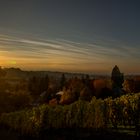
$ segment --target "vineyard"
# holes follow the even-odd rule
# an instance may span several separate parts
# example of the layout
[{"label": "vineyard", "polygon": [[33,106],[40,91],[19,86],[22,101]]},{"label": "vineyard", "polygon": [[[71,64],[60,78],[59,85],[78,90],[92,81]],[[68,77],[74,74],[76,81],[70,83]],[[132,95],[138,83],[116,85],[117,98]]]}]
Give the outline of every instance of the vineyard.
[{"label": "vineyard", "polygon": [[62,105],[50,106],[45,104],[40,106],[31,108],[32,109],[27,109],[20,111],[8,113],[3,113],[0,117],[0,124],[9,128],[18,131],[20,134],[25,135],[38,136],[42,131],[46,131],[50,129],[71,128],[82,128],[100,130],[108,129],[108,128],[112,127],[116,128],[122,125],[125,127],[126,126],[134,126],[136,130],[137,131],[140,115],[140,93],[136,93],[138,94],[128,94],[114,99],[110,98],[107,98],[103,100],[93,97],[91,101],[89,102],[81,100],[79,100],[69,105],[60,106]]}]

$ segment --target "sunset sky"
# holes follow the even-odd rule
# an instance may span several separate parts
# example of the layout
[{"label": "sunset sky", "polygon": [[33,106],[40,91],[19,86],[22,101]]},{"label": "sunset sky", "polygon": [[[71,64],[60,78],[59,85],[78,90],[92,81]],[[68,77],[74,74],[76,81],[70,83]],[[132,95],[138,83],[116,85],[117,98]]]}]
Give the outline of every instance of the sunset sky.
[{"label": "sunset sky", "polygon": [[136,74],[140,74],[140,0],[0,0],[0,66],[7,67],[18,67],[24,70],[48,70],[57,71],[80,72],[106,73],[110,73],[115,64],[119,66],[120,70],[126,74],[132,73]]}]

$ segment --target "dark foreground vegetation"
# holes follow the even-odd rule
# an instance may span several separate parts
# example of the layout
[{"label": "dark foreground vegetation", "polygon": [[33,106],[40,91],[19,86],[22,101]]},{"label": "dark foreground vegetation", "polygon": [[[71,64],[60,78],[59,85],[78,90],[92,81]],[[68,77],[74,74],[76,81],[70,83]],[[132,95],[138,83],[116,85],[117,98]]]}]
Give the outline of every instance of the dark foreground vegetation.
[{"label": "dark foreground vegetation", "polygon": [[[94,98],[89,102],[80,100],[70,105],[63,106],[59,105],[55,106],[43,105],[30,109],[26,109],[21,111],[9,113],[3,113],[0,118],[0,123],[2,127],[8,128],[7,127],[17,132],[22,136],[29,136],[37,138],[38,137],[47,137],[48,133],[50,135],[54,133],[59,134],[66,133],[66,135],[77,133],[75,136],[78,135],[84,137],[80,131],[85,130],[85,135],[89,135],[89,137],[95,134],[101,138],[103,133],[103,135],[107,135],[111,133],[111,136],[116,135],[118,131],[117,130],[120,126],[124,126],[123,129],[126,127],[133,128],[134,134],[135,136],[139,136],[139,131],[138,127],[140,119],[139,111],[139,107],[140,95],[139,93],[131,95],[124,95],[119,98],[111,99],[113,98],[108,98],[104,100]],[[112,132],[113,128],[115,128],[116,132]],[[71,130],[68,133],[67,130]],[[121,136],[122,134],[118,135]]]},{"label": "dark foreground vegetation", "polygon": [[19,69],[0,69],[0,137],[7,139],[38,139],[94,139],[98,138],[107,139],[136,139],[140,137],[140,82],[139,77],[129,77],[127,80],[116,65],[112,70],[111,77],[92,77],[88,75],[72,75],[56,73],[49,75],[45,73],[38,74],[35,72],[24,72]]},{"label": "dark foreground vegetation", "polygon": [[1,140],[90,140],[90,139],[94,140],[98,139],[107,140],[125,140],[138,140],[139,138],[135,136],[128,134],[110,131],[99,131],[91,129],[64,129],[50,130],[46,131],[39,136],[40,137],[35,137],[27,135],[21,135],[18,133],[17,132],[2,128],[0,130],[0,136]]}]

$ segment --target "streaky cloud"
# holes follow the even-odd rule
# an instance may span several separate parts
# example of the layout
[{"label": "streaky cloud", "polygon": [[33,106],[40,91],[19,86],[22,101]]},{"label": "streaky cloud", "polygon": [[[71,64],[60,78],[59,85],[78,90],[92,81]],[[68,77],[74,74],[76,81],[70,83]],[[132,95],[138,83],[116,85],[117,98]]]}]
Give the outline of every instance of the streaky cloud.
[{"label": "streaky cloud", "polygon": [[31,64],[37,67],[37,64],[39,67],[43,66],[44,68],[46,63],[46,68],[58,68],[62,67],[66,68],[74,68],[81,66],[81,68],[86,69],[83,67],[87,67],[87,69],[93,69],[93,66],[100,67],[104,65],[109,65],[109,66],[117,63],[121,64],[125,64],[127,60],[128,61],[134,64],[139,64],[139,62],[140,54],[139,56],[140,48],[136,47],[133,48],[130,46],[117,41],[112,40],[107,42],[102,41],[98,42],[91,43],[75,42],[70,40],[60,39],[47,39],[33,38],[35,39],[17,37],[8,35],[4,35],[0,34],[0,52],[1,58],[2,60],[6,59],[7,60],[12,58],[13,60],[17,60],[17,63],[27,65],[29,66]]}]

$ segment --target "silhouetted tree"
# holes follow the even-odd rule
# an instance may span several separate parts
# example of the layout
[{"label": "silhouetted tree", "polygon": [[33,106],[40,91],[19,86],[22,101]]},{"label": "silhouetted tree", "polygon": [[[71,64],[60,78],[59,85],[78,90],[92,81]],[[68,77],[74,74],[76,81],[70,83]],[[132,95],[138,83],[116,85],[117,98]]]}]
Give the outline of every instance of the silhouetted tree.
[{"label": "silhouetted tree", "polygon": [[60,82],[60,89],[62,90],[66,83],[66,78],[64,73],[63,72]]},{"label": "silhouetted tree", "polygon": [[41,94],[43,92],[48,90],[49,84],[49,78],[47,74],[46,76],[41,78],[39,84],[39,93]]},{"label": "silhouetted tree", "polygon": [[40,94],[38,93],[39,89],[38,90],[39,86],[39,81],[37,77],[33,76],[33,77],[29,79],[28,85],[28,89],[29,89],[31,95],[35,95],[35,96]]},{"label": "silhouetted tree", "polygon": [[82,81],[85,86],[89,87],[90,85],[90,78],[88,74],[85,76],[85,79],[83,75],[82,77]]},{"label": "silhouetted tree", "polygon": [[124,77],[123,73],[121,73],[117,65],[115,65],[114,69],[113,67],[111,78],[112,82],[112,86],[113,90],[116,95],[114,96],[120,96],[118,95],[122,94],[123,91],[122,90],[123,86],[122,85],[124,81]]}]

